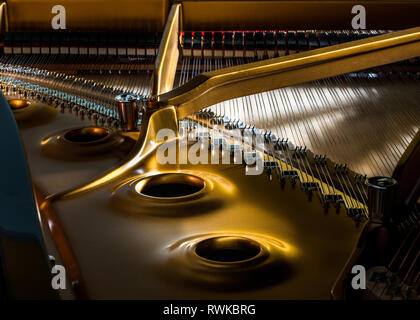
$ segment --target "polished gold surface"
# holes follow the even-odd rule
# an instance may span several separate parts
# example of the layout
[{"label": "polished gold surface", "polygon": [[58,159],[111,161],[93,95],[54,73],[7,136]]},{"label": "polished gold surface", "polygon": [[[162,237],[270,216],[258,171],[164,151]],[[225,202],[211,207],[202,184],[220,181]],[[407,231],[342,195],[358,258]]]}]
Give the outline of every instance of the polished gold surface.
[{"label": "polished gold surface", "polygon": [[376,37],[372,39],[365,39],[288,56],[265,60],[201,74],[182,86],[158,97],[158,104],[162,106],[170,105],[176,106],[178,118],[183,118],[204,108],[226,100],[283,87],[325,78],[416,57],[420,55],[420,27],[406,30]]},{"label": "polished gold surface", "polygon": [[88,157],[92,159],[100,160],[113,157],[115,154],[122,158],[126,156],[134,145],[135,140],[125,135],[110,128],[96,127],[88,126],[70,128],[54,132],[48,135],[43,138],[40,145],[42,154],[48,158],[65,161],[76,161],[83,162]]},{"label": "polished gold surface", "polygon": [[179,43],[181,16],[181,4],[174,4],[172,7],[168,17],[168,21],[165,28],[160,46],[158,55],[155,62],[155,66],[153,76],[152,90],[151,91],[152,96],[160,95],[169,91],[172,89],[177,67],[179,55],[179,51],[178,49]]},{"label": "polished gold surface", "polygon": [[64,6],[66,11],[66,29],[71,31],[84,30],[94,31],[95,30],[110,30],[111,28],[115,31],[121,30],[142,31],[162,31],[164,27],[169,7],[168,1],[164,0],[145,0],[141,1],[131,0],[122,0],[117,2],[110,0],[94,0],[90,1],[80,0],[64,0],[57,3],[53,3],[49,0],[7,0],[7,10],[9,25],[9,31],[16,31],[51,30],[51,21],[54,16],[51,12],[54,5],[58,4]]},{"label": "polished gold surface", "polygon": [[205,192],[206,182],[202,179],[196,176],[179,173],[177,174],[162,174],[156,175],[143,179],[136,183],[135,188],[136,192],[143,196],[150,197],[163,201],[167,200],[174,201],[181,201],[193,198],[195,198]]},{"label": "polished gold surface", "polygon": [[[269,1],[254,1],[250,0],[226,1],[175,1],[182,4],[184,17],[184,30],[242,30],[277,29],[275,28],[300,30],[319,29],[350,29],[352,17],[351,8],[356,4],[352,1],[306,1],[302,0],[288,1],[277,0]],[[170,8],[170,2],[166,0],[146,0],[141,1],[129,0],[120,1],[118,5],[109,0],[82,1],[64,0],[59,4],[64,6],[69,17],[67,24],[69,30],[109,30],[110,28],[122,30],[162,31]],[[367,27],[371,29],[402,29],[416,26],[420,6],[417,1],[406,0],[402,1],[372,0],[363,3],[370,16]],[[7,4],[10,23],[10,31],[20,31],[34,29],[50,30],[52,16],[51,11],[53,4],[48,0],[8,0]]]},{"label": "polished gold surface", "polygon": [[[71,200],[58,200],[51,204],[59,213],[68,231],[77,228],[77,233],[69,232],[69,237],[86,278],[91,297],[100,298],[147,298],[234,298],[329,298],[329,290],[356,242],[362,226],[357,227],[342,209],[338,215],[332,207],[327,214],[317,197],[310,202],[305,193],[300,190],[299,184],[294,188],[288,183],[283,190],[276,178],[270,181],[266,175],[254,176],[244,176],[244,166],[226,165],[207,165],[161,166],[157,164],[155,156],[150,156],[143,164],[128,172],[129,181],[118,179],[108,187],[99,188]],[[209,183],[209,188],[202,197],[174,202],[166,202],[151,198],[147,199],[136,191],[137,184],[145,178],[155,175],[179,173],[198,176]],[[206,262],[194,252],[195,244],[211,237],[241,237],[258,243],[264,250],[264,256],[236,263],[236,267],[221,268],[225,265],[217,261]],[[90,279],[101,278],[110,273],[114,275],[111,281],[101,285]],[[94,261],[104,265],[97,274],[92,265]],[[113,256],[112,262],[100,253],[105,251]],[[98,239],[86,246],[87,237]],[[96,203],[94,212],[88,209],[90,203]],[[93,234],[88,225],[96,224]],[[131,276],[142,273],[143,277]],[[119,238],[116,243],[114,235]],[[258,288],[258,293],[252,290]]]},{"label": "polished gold surface", "polygon": [[241,237],[223,236],[215,237],[207,239],[201,241],[195,245],[194,251],[196,255],[208,261],[220,263],[241,263],[248,260],[255,259],[262,252],[262,248],[260,244],[253,240]]},{"label": "polished gold surface", "polygon": [[[290,1],[277,0],[271,1],[255,1],[250,0],[226,1],[215,0],[205,1],[188,1],[182,1],[184,20],[184,30],[276,30],[280,29],[303,30],[323,29],[327,30],[336,29],[347,30],[351,28],[351,21],[353,17],[351,10],[353,6],[360,3],[352,1],[329,0],[313,1],[304,0]],[[368,0],[361,3],[366,9],[368,15],[367,24],[367,29],[403,29],[417,26],[420,9],[420,4],[417,0],[394,1]]]},{"label": "polished gold surface", "polygon": [[[282,23],[289,25],[294,17],[289,13],[306,11],[308,17],[315,5],[313,1],[187,1],[172,6],[156,61],[152,83],[152,97],[143,116],[139,132],[120,132],[104,121],[91,124],[93,111],[59,101],[52,106],[30,100],[24,103],[21,96],[10,97],[11,105],[17,106],[15,114],[24,142],[42,216],[46,221],[66,265],[70,266],[69,276],[83,292],[82,297],[101,299],[125,298],[194,299],[328,299],[349,258],[354,252],[367,221],[361,216],[350,220],[351,208],[366,213],[364,198],[345,188],[352,183],[339,187],[331,180],[319,178],[303,161],[306,150],[296,149],[292,163],[287,158],[293,150],[286,143],[278,153],[257,151],[260,156],[274,167],[260,175],[247,175],[247,168],[230,157],[230,164],[160,164],[156,150],[159,146],[180,145],[183,140],[178,134],[167,141],[158,140],[158,130],[165,128],[178,133],[178,120],[188,118],[191,126],[217,127],[217,123],[195,112],[229,99],[308,82],[384,64],[420,56],[420,29],[416,28],[318,50],[204,73],[177,89],[171,91],[179,58],[178,48],[179,33],[183,29],[214,26],[218,19],[228,19],[221,26],[237,26],[242,24],[243,13],[256,12],[249,26],[271,26],[275,19],[288,15]],[[63,3],[71,14],[78,7],[77,19],[68,22],[73,29],[106,29],[110,24],[117,29],[161,31],[167,11],[167,1],[138,2],[126,1],[116,4],[102,0],[81,3],[67,0]],[[20,17],[28,13],[29,1],[11,0],[9,14],[15,30],[23,30],[36,24],[45,29],[47,16],[43,11],[51,2],[39,0],[39,15],[29,20]],[[318,8],[325,8],[325,13],[306,22],[325,20],[325,14],[331,15],[334,5],[337,18],[350,10],[350,1],[321,1]],[[55,78],[44,77],[43,81],[62,81],[56,88],[80,95],[71,79],[60,75]],[[96,90],[100,85],[87,83],[85,87],[96,104],[102,102],[103,95],[114,91]],[[93,5],[104,6],[102,20],[93,19],[87,23],[85,10]],[[384,7],[387,13],[395,2],[370,1],[367,5],[370,9]],[[117,87],[125,90],[139,87],[129,79]],[[191,143],[187,148],[209,154],[209,150]],[[416,7],[415,2],[403,1],[402,7]],[[76,114],[84,121],[83,125],[66,110]],[[283,179],[286,172],[296,174],[290,179]],[[345,176],[342,166],[334,174]],[[105,21],[108,16],[117,16],[116,21]],[[411,23],[411,12],[407,17],[407,24]],[[335,291],[333,297],[344,297]],[[114,15],[117,6],[121,11]]]},{"label": "polished gold surface", "polygon": [[[25,146],[26,151],[31,154],[32,159],[39,164],[35,167],[30,167],[33,180],[44,196],[85,182],[90,177],[91,179],[119,163],[129,152],[135,143],[134,139],[123,136],[111,129],[95,127],[92,122],[86,119],[82,121],[69,112],[63,113],[51,106],[43,104],[37,104],[35,108],[18,114],[14,114],[23,140],[30,139],[30,143]],[[99,129],[99,133],[110,132],[110,136],[93,142],[73,142],[63,138],[69,132],[92,132],[95,128]],[[36,177],[45,174],[53,179],[47,183]],[[26,112],[29,116],[24,117]],[[87,173],[91,169],[91,174]]]},{"label": "polished gold surface", "polygon": [[168,107],[151,114],[149,119],[144,119],[148,125],[143,127],[142,125],[138,140],[130,154],[123,162],[100,177],[91,181],[64,191],[56,193],[47,198],[48,201],[53,201],[59,199],[74,197],[97,188],[114,180],[125,174],[130,170],[142,163],[149,155],[153,153],[162,142],[156,142],[156,136],[160,128],[166,128],[178,133],[177,126],[176,116],[174,108]]},{"label": "polished gold surface", "polygon": [[[356,226],[343,209],[337,214],[333,208],[327,211],[316,196],[310,201],[298,184],[281,186],[276,177],[271,181],[266,175],[246,176],[242,165],[160,165],[154,152],[105,185],[97,186],[88,193],[78,193],[76,198],[58,197],[55,202],[44,201],[40,207],[42,215],[47,218],[52,232],[61,231],[59,244],[67,264],[71,265],[71,278],[80,281],[83,275],[83,288],[89,298],[316,298],[328,299],[330,288],[356,242],[363,225]],[[39,142],[45,140],[45,132],[51,132],[62,126],[71,128],[77,121],[71,114],[63,113],[46,125],[31,119],[32,125],[21,128],[34,184],[49,193],[54,190],[63,190],[97,174],[112,164],[88,155],[79,155],[77,160],[55,158],[39,151],[46,147]],[[186,196],[158,197],[142,194],[143,187],[155,184],[191,184],[198,191]],[[117,148],[111,148],[107,155],[114,164],[121,156]],[[230,262],[219,261],[220,249]],[[324,277],[317,276],[325,271]],[[67,235],[62,239],[63,230]]]},{"label": "polished gold surface", "polygon": [[1,1],[0,6],[0,32],[3,32],[8,31],[8,20],[7,9],[7,5],[6,1]]},{"label": "polished gold surface", "polygon": [[177,276],[188,283],[198,285],[209,290],[219,290],[223,286],[227,292],[248,289],[261,289],[267,286],[284,283],[293,278],[296,272],[295,266],[292,261],[297,249],[285,241],[268,236],[252,233],[230,232],[232,233],[207,233],[182,239],[169,247],[170,260],[167,267],[171,267],[175,270],[173,277]]},{"label": "polished gold surface", "polygon": [[19,99],[9,99],[8,102],[13,111],[16,111],[20,109],[27,108],[32,104],[31,101],[27,100]]},{"label": "polished gold surface", "polygon": [[110,134],[109,130],[103,128],[93,127],[84,127],[82,128],[74,129],[66,132],[63,136],[64,139],[70,142],[83,144],[102,141],[107,138],[108,138]]}]

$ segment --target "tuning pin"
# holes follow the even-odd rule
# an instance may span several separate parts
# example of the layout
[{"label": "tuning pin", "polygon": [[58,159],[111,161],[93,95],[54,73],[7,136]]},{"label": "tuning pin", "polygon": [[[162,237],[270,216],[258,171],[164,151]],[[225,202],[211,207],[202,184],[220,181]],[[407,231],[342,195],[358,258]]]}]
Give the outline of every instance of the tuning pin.
[{"label": "tuning pin", "polygon": [[113,128],[118,129],[120,128],[119,121],[114,119],[113,121],[112,119],[112,124],[111,124]]},{"label": "tuning pin", "polygon": [[384,177],[380,176],[378,177],[372,177],[367,179],[368,193],[368,205],[369,217],[372,222],[385,223],[385,224],[390,221],[393,214],[393,203],[396,190],[397,186],[397,181],[390,177]]},{"label": "tuning pin", "polygon": [[78,113],[80,120],[84,120],[85,116],[85,112],[86,113],[84,109],[80,109],[79,111],[79,115]]},{"label": "tuning pin", "polygon": [[45,103],[46,99],[45,95],[43,93],[39,93],[38,97],[37,98],[39,102],[44,103]]},{"label": "tuning pin", "polygon": [[57,108],[60,104],[62,102],[58,99],[51,99],[53,100],[51,104],[53,106]]},{"label": "tuning pin", "polygon": [[76,116],[78,115],[78,112],[80,108],[78,105],[74,105],[72,109],[73,114]]},{"label": "tuning pin", "polygon": [[97,114],[96,112],[92,114],[92,118],[95,126],[99,125],[98,124],[99,117],[98,112]]},{"label": "tuning pin", "polygon": [[23,95],[23,90],[19,85],[16,89],[17,93],[19,96]]},{"label": "tuning pin", "polygon": [[64,103],[60,103],[58,106],[58,108],[62,114],[63,113],[65,112],[65,108]]},{"label": "tuning pin", "polygon": [[142,99],[137,95],[124,93],[119,95],[115,98],[118,104],[118,110],[121,126],[124,130],[129,131],[133,131],[137,130],[137,125],[139,117],[139,105]]},{"label": "tuning pin", "polygon": [[50,105],[54,104],[53,103],[53,97],[51,95],[47,95],[45,99],[45,104]]},{"label": "tuning pin", "polygon": [[90,109],[88,110],[87,111],[87,118],[90,122],[92,119],[93,111],[94,110]]},{"label": "tuning pin", "polygon": [[106,117],[106,123],[107,127],[111,127],[113,122],[113,119],[110,117]]},{"label": "tuning pin", "polygon": [[269,178],[269,179],[271,182],[273,177],[272,174],[272,168],[267,168],[267,174]]},{"label": "tuning pin", "polygon": [[101,127],[103,127],[105,123],[105,121],[104,117],[99,117],[98,121],[98,125]]}]

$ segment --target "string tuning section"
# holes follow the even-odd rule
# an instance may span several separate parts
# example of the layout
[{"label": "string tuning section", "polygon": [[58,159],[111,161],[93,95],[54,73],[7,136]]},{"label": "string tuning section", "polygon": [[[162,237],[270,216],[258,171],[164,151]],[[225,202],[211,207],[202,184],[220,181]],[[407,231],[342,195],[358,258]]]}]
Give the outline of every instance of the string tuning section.
[{"label": "string tuning section", "polygon": [[5,33],[4,46],[4,55],[35,55],[58,56],[89,57],[96,59],[107,56],[124,57],[151,57],[157,55],[162,33],[156,32],[128,32],[124,33],[110,32],[82,32],[61,30],[59,33],[43,32],[9,32]]},{"label": "string tuning section", "polygon": [[[338,213],[341,207],[345,208],[346,213],[358,224],[367,218],[367,195],[366,176],[355,173],[346,164],[337,164],[328,159],[326,155],[315,155],[306,146],[296,146],[287,138],[279,138],[269,130],[263,130],[251,125],[246,125],[239,120],[229,118],[225,115],[207,109],[196,113],[188,122],[195,122],[196,126],[188,127],[189,140],[192,131],[197,138],[193,141],[208,139],[210,152],[216,149],[229,152],[233,157],[238,151],[243,153],[243,165],[248,167],[249,159],[260,159],[254,163],[259,162],[263,164],[263,170],[270,181],[278,180],[283,189],[288,181],[292,187],[298,187],[307,194],[310,202],[313,198],[314,194],[318,194],[327,212],[331,204]],[[230,140],[234,129],[239,129],[242,136],[250,136],[254,139],[257,135],[261,135],[265,150],[254,150],[250,152],[245,149],[244,140],[236,141],[232,146],[232,141],[228,141],[227,136]],[[217,129],[219,134],[216,139],[209,131]]]},{"label": "string tuning section", "polygon": [[355,30],[347,31],[348,30],[339,31],[296,30],[247,30],[243,31],[184,31],[180,38],[181,53],[183,58],[202,58],[207,59],[211,58],[216,59],[223,58],[227,59],[232,58],[244,58],[258,60],[277,57],[301,52],[347,42],[375,36],[383,33],[386,31],[370,30],[359,31]]},{"label": "string tuning section", "polygon": [[54,107],[62,113],[69,112],[83,120],[91,118],[100,125],[115,125],[119,118],[117,107],[114,102],[114,97],[115,89],[111,87],[89,80],[77,77],[35,68],[29,68],[13,64],[0,63],[0,86],[3,92],[7,96],[14,96],[23,98],[27,97],[40,103],[50,105]]}]

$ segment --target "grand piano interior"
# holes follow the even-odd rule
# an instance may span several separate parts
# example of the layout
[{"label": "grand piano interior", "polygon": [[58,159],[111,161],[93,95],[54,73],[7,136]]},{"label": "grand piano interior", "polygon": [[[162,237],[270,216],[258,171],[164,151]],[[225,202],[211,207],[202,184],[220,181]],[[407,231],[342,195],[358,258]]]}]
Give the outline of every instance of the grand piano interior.
[{"label": "grand piano interior", "polygon": [[[90,299],[419,299],[420,295],[420,165],[420,56],[419,1],[358,1],[367,11],[366,29],[352,29],[354,1],[279,1],[60,0],[60,7],[53,14],[54,0],[10,0],[1,2],[0,88],[2,92],[0,128],[1,168],[0,257],[3,265],[0,292],[4,298]],[[190,161],[160,164],[158,148],[175,142],[184,143],[191,153],[228,159],[228,163],[194,163]],[[51,287],[52,267],[65,266],[67,290],[55,290]],[[366,290],[352,289],[353,265],[363,265],[366,270]],[[251,175],[244,157],[251,156],[261,159],[261,174]],[[164,143],[156,134],[165,127],[179,133],[178,138]],[[247,134],[253,138],[261,137],[263,150],[240,139]],[[53,30],[51,20],[61,12],[65,16],[54,22],[64,28]]]}]

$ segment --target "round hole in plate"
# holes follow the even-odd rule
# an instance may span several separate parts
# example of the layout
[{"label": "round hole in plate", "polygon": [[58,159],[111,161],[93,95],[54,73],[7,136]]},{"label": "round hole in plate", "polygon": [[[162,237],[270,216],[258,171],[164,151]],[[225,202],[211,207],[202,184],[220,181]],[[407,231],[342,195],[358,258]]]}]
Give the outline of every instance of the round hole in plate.
[{"label": "round hole in plate", "polygon": [[253,259],[259,255],[262,250],[261,245],[257,242],[248,238],[233,236],[220,236],[203,240],[196,244],[195,253],[200,257],[214,262],[223,263],[229,263],[242,262]]},{"label": "round hole in plate", "polygon": [[30,106],[31,104],[31,102],[27,100],[19,99],[10,99],[9,101],[8,99],[9,106],[10,106],[12,110],[17,110],[25,108]]},{"label": "round hole in plate", "polygon": [[67,131],[64,135],[64,139],[70,142],[79,143],[86,143],[95,142],[99,141],[108,137],[110,133],[108,129],[97,127],[83,127],[85,128],[80,128]]},{"label": "round hole in plate", "polygon": [[167,174],[161,174],[143,179],[136,184],[135,188],[138,193],[149,197],[162,198],[168,198],[187,197],[195,194],[203,190],[205,186],[205,181],[198,177],[192,175],[180,173],[169,173]]}]

